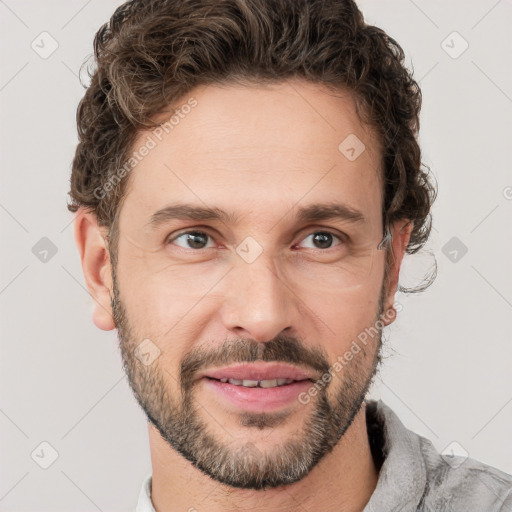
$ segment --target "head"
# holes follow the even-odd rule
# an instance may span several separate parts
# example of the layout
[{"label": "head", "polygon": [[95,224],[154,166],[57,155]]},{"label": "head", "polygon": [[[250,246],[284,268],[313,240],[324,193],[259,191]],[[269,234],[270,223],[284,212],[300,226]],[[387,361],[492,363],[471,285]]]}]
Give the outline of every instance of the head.
[{"label": "head", "polygon": [[[210,477],[234,487],[261,489],[299,481],[337,445],[358,413],[380,362],[382,328],[395,320],[394,301],[403,254],[417,252],[428,239],[434,190],[423,167],[417,139],[421,93],[404,64],[400,45],[378,28],[366,25],[354,2],[345,0],[313,1],[229,0],[200,2],[154,0],[124,3],[98,32],[94,42],[96,66],[77,114],[80,141],[73,162],[69,209],[77,214],[75,232],[87,284],[95,302],[94,323],[103,330],[117,329],[124,366],[135,395],[151,424],[168,444]],[[246,408],[228,399],[209,375],[215,368],[248,363],[285,363],[305,372],[309,381],[291,385],[302,391],[295,400]]]}]

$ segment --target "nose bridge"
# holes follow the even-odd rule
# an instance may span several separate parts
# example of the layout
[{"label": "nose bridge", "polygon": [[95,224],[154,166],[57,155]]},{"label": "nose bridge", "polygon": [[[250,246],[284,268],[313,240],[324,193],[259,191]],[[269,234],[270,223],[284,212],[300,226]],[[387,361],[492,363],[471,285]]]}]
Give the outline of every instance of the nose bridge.
[{"label": "nose bridge", "polygon": [[225,327],[231,330],[236,330],[244,336],[250,337],[258,341],[268,341],[272,339],[287,327],[293,326],[294,320],[294,302],[289,283],[282,277],[271,254],[267,254],[263,251],[254,259],[243,257],[256,249],[249,245],[249,251],[245,252],[243,243],[236,249],[239,254],[235,259],[233,270],[228,274],[229,278],[227,283],[226,302],[222,308]]}]

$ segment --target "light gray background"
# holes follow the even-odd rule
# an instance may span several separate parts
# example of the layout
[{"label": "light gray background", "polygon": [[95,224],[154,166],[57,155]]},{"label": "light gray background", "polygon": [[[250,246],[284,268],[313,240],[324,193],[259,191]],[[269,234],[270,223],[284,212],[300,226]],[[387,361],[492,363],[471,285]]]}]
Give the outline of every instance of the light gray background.
[{"label": "light gray background", "polygon": [[[92,51],[93,35],[121,2],[110,0],[26,1],[0,0],[0,102],[1,106],[0,197],[1,254],[0,277],[1,339],[0,376],[0,511],[133,511],[143,477],[151,471],[146,423],[123,374],[115,330],[108,333],[96,329],[91,320],[92,301],[85,288],[66,204],[71,161],[76,143],[75,111],[83,90],[78,79],[79,66]],[[512,89],[510,25],[512,10],[511,0],[449,1],[367,0],[359,2],[368,22],[382,27],[402,45],[424,92],[421,134],[424,159],[438,179],[440,193],[434,211],[434,229],[430,248],[439,262],[439,275],[433,288],[421,295],[396,297],[404,305],[397,322],[387,329],[388,346],[385,366],[371,393],[384,399],[411,429],[431,439],[440,452],[450,446],[497,467],[512,473],[511,427],[512,423],[511,347],[512,276],[510,270],[512,251],[512,210],[511,137]],[[42,47],[40,33],[46,31],[59,43],[56,51],[45,60],[30,47],[33,40]],[[43,236],[51,240],[58,252],[43,263],[31,250]],[[427,256],[407,262],[407,285],[430,263]],[[37,465],[52,452],[39,444],[46,441],[59,453],[55,462],[46,470]],[[465,255],[455,246],[442,250],[454,236],[469,249]],[[456,31],[469,43],[468,49],[455,59],[463,44]]]}]

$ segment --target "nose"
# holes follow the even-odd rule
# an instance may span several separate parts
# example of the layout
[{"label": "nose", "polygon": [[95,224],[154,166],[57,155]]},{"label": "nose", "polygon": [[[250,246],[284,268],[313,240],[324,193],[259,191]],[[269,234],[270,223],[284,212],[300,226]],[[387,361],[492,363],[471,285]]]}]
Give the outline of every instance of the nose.
[{"label": "nose", "polygon": [[271,261],[262,254],[256,261],[249,263],[238,261],[234,268],[228,273],[225,285],[224,303],[221,308],[221,317],[226,329],[233,332],[238,336],[251,338],[259,342],[269,341],[282,332],[297,327],[295,323],[299,317],[297,305],[298,299],[293,292],[288,281],[279,271]]}]

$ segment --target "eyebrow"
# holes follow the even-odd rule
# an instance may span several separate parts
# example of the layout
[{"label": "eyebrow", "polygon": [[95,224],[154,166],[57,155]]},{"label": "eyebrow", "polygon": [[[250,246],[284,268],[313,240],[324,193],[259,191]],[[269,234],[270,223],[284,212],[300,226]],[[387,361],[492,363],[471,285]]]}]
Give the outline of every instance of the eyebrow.
[{"label": "eyebrow", "polygon": [[[153,213],[147,224],[150,229],[154,229],[167,222],[173,220],[199,220],[212,221],[216,220],[227,224],[229,223],[236,224],[239,217],[231,213],[216,207],[204,207],[187,204],[171,204]],[[318,203],[298,208],[297,213],[297,220],[300,222],[309,222],[338,219],[353,222],[360,222],[366,220],[362,212],[347,205],[336,203]]]}]

